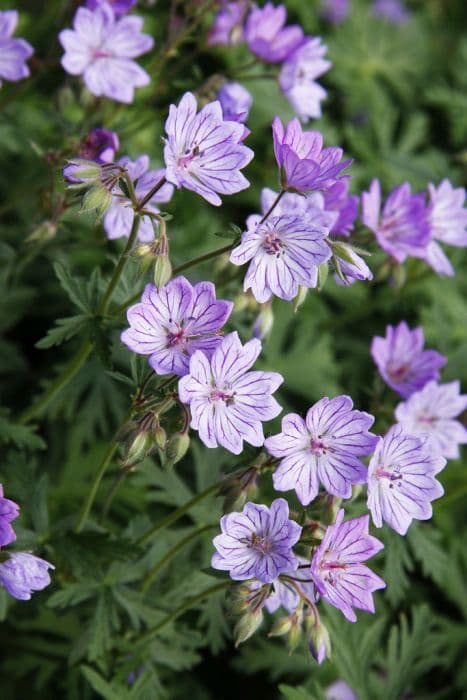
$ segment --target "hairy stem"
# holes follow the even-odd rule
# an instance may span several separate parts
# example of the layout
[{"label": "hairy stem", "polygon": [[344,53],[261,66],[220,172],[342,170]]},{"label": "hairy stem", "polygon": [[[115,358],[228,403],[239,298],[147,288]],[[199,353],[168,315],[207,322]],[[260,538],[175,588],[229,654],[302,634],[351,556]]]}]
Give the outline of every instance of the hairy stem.
[{"label": "hairy stem", "polygon": [[273,202],[268,210],[264,215],[260,221],[260,225],[261,224],[268,219],[267,218],[271,215],[273,211],[279,203],[281,199],[286,192],[286,190],[282,189],[278,194],[276,198]]},{"label": "hairy stem", "polygon": [[137,212],[141,212],[144,207],[162,187],[167,181],[164,175],[154,186],[142,199],[138,201],[136,209]]}]

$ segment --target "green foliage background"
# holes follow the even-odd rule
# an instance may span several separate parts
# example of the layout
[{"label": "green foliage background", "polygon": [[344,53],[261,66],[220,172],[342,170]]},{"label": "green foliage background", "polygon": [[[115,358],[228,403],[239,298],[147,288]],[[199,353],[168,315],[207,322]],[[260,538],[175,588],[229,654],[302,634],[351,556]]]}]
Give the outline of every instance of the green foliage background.
[{"label": "green foliage background", "polygon": [[[207,50],[202,39],[212,16],[201,1],[174,3],[185,27],[199,24],[168,54],[169,2],[138,2],[148,32],[156,37],[156,49],[141,61],[153,78],[130,107],[92,99],[59,66],[58,30],[70,25],[75,3],[56,0],[15,0],[22,17],[17,35],[26,37],[37,51],[31,80],[3,86],[0,95],[0,260],[1,479],[7,494],[22,505],[17,547],[35,551],[55,564],[54,584],[27,603],[15,602],[0,590],[1,700],[37,699],[178,700],[189,694],[192,700],[269,697],[293,700],[318,700],[331,680],[345,678],[362,700],[467,697],[466,508],[467,477],[465,460],[450,462],[440,477],[447,495],[435,505],[433,522],[413,525],[405,539],[386,529],[380,532],[387,549],[374,563],[389,587],[376,595],[376,616],[361,613],[355,626],[329,607],[323,613],[333,641],[333,660],[318,668],[303,645],[290,657],[280,640],[267,639],[265,628],[234,652],[224,590],[215,593],[148,640],[138,641],[139,635],[217,581],[209,571],[212,531],[194,539],[163,568],[143,596],[139,583],[168,550],[197,530],[216,524],[222,508],[214,495],[201,502],[173,528],[161,531],[147,547],[134,542],[154,523],[251,458],[253,451],[236,458],[223,450],[208,451],[194,438],[188,456],[169,472],[151,457],[140,464],[122,485],[108,518],[99,524],[97,515],[120,467],[118,452],[104,479],[91,525],[78,536],[73,531],[76,517],[110,439],[128,411],[129,396],[140,384],[146,364],[133,359],[118,341],[125,320],[116,314],[96,319],[94,311],[121,247],[106,240],[101,226],[75,204],[61,212],[65,194],[60,174],[64,158],[74,153],[80,137],[99,124],[118,131],[123,155],[150,154],[153,165],[161,165],[161,138],[168,105],[188,89],[195,90],[216,72],[235,76],[249,58],[245,48]],[[467,7],[463,0],[412,0],[412,22],[399,28],[371,16],[366,0],[353,0],[350,19],[334,29],[319,19],[316,1],[286,0],[290,19],[300,22],[308,34],[322,35],[334,67],[321,80],[329,92],[322,118],[310,126],[323,131],[327,145],[342,145],[354,159],[352,188],[358,193],[378,176],[386,191],[407,179],[417,190],[444,177],[462,185],[467,163]],[[378,412],[381,431],[389,425],[396,398],[379,383],[369,355],[370,338],[401,318],[424,327],[428,344],[449,356],[443,380],[460,379],[467,388],[467,254],[449,250],[458,275],[452,280],[439,279],[419,263],[407,265],[405,283],[398,289],[383,279],[342,289],[329,280],[322,294],[311,293],[297,315],[288,303],[274,300],[275,325],[260,362],[286,377],[279,399],[285,410],[304,410],[323,394],[349,393],[358,407]],[[248,143],[257,155],[246,173],[253,186],[216,209],[189,192],[177,192],[167,209],[175,216],[168,229],[174,266],[223,244],[216,235],[258,209],[260,188],[277,186],[270,128],[273,115],[293,116],[275,81],[264,79],[258,64],[244,81],[254,96]],[[18,417],[63,370],[85,337],[91,338],[97,351],[33,424],[20,425]],[[189,271],[190,280],[219,278],[224,299],[239,296],[239,276],[227,280],[220,267],[209,264]],[[114,309],[142,286],[132,259],[114,298]],[[257,310],[235,312],[231,324],[247,340]],[[383,258],[371,245],[373,270],[380,268]],[[273,495],[269,476],[260,484],[266,499]],[[131,688],[126,681],[129,672],[145,668]],[[364,511],[358,502],[348,508],[353,515]]]}]

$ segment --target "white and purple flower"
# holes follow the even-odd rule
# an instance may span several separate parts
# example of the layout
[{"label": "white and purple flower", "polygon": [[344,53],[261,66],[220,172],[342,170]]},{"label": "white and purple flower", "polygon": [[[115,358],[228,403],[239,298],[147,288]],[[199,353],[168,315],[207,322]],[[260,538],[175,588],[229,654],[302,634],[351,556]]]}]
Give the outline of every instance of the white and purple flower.
[{"label": "white and purple flower", "polygon": [[228,121],[235,121],[243,123],[247,120],[253,100],[251,93],[240,83],[235,82],[233,83],[224,83],[217,94],[217,98],[221,104],[224,119]]},{"label": "white and purple flower", "polygon": [[225,0],[221,0],[221,7],[215,17],[208,36],[208,45],[235,45],[243,40],[243,21],[248,9],[248,5],[246,0],[239,0],[235,2],[229,2]]},{"label": "white and purple flower", "polygon": [[302,121],[307,122],[310,118],[321,118],[321,101],[328,95],[323,87],[315,80],[328,71],[332,64],[324,58],[328,48],[322,44],[320,37],[308,38],[287,58],[282,67],[279,77],[279,83],[282,91],[290,103],[294,111]]},{"label": "white and purple flower", "polygon": [[50,584],[51,580],[48,570],[56,568],[51,564],[44,560],[29,553],[23,552],[14,552],[8,554],[8,559],[0,562],[0,585],[13,597],[19,600],[29,600],[33,592],[41,590]]},{"label": "white and purple flower", "polygon": [[467,247],[467,209],[465,205],[465,188],[453,188],[449,180],[444,179],[437,188],[431,182],[428,187],[430,202],[428,208],[428,217],[431,237],[425,252],[424,259],[439,275],[454,276],[455,271],[438,242],[444,243],[457,247]]},{"label": "white and purple flower", "polygon": [[264,442],[262,422],[275,418],[282,410],[272,395],[283,382],[283,378],[279,373],[264,371],[249,371],[261,352],[261,342],[254,338],[242,346],[237,333],[228,334],[217,347],[210,359],[201,351],[194,352],[190,360],[189,373],[179,381],[179,396],[181,401],[190,405],[192,419],[191,427],[199,432],[200,439],[207,447],[214,448],[220,445],[235,454],[242,453],[244,441],[256,447],[262,446]]},{"label": "white and purple flower", "polygon": [[34,51],[30,44],[22,38],[12,38],[18,22],[18,12],[15,10],[7,10],[5,11],[0,11],[0,88],[2,84],[2,80],[16,82],[29,76],[30,72],[26,63],[27,59],[31,57]]},{"label": "white and purple flower", "polygon": [[94,11],[84,7],[78,8],[73,21],[73,29],[62,30],[59,35],[60,42],[65,51],[61,61],[63,68],[72,75],[82,75],[87,88],[93,95],[106,97],[125,103],[133,102],[135,88],[149,85],[150,76],[133,60],[151,50],[154,44],[153,38],[142,33],[143,18],[135,16],[124,16],[117,19],[111,6],[104,2],[98,5]]},{"label": "white and purple flower", "polygon": [[404,320],[396,326],[386,326],[386,337],[374,336],[371,346],[371,354],[382,377],[389,386],[404,398],[423,388],[430,381],[439,379],[439,369],[445,365],[447,358],[434,350],[423,350],[424,344],[424,333],[421,327],[411,330]]},{"label": "white and purple flower", "polygon": [[348,620],[354,623],[357,619],[353,608],[371,612],[375,611],[372,593],[376,590],[385,588],[385,582],[362,563],[380,551],[384,546],[379,540],[368,534],[369,516],[367,515],[344,522],[344,512],[341,508],[337,515],[335,523],[327,528],[324,538],[313,556],[311,564],[311,575],[319,593],[324,600],[341,611]]},{"label": "white and purple flower", "polygon": [[209,282],[201,282],[193,286],[181,275],[158,290],[153,284],[147,285],[142,295],[141,302],[128,309],[127,316],[130,327],[122,333],[121,340],[131,351],[144,355],[149,355],[149,363],[156,373],[161,374],[173,373],[182,376],[189,372],[190,358],[199,349],[209,358],[222,340],[221,331],[232,310],[232,302],[216,299],[215,286]]},{"label": "white and purple flower", "polygon": [[268,63],[279,63],[287,59],[290,55],[303,41],[303,32],[300,26],[294,25],[284,27],[287,17],[287,11],[284,5],[274,6],[271,2],[267,2],[262,8],[253,7],[248,16],[245,27],[244,36],[250,50],[255,54]]},{"label": "white and purple flower", "polygon": [[308,410],[305,420],[297,414],[289,414],[282,419],[282,432],[266,439],[265,446],[269,453],[281,460],[273,475],[274,488],[279,491],[295,490],[299,501],[306,506],[316,498],[321,483],[328,493],[343,498],[349,498],[352,493],[352,485],[365,483],[367,479],[367,470],[360,458],[372,453],[378,440],[377,436],[368,431],[374,422],[373,416],[361,411],[353,410],[353,403],[349,396],[339,396],[332,399],[324,397]]},{"label": "white and purple flower", "polygon": [[132,9],[136,4],[138,0],[86,0],[86,8],[93,10],[102,5],[107,3],[111,6],[116,17],[121,17]]},{"label": "white and purple flower", "polygon": [[329,22],[336,25],[344,22],[349,14],[350,8],[349,0],[322,0],[320,11],[320,15]]},{"label": "white and purple flower", "polygon": [[3,487],[0,483],[0,547],[6,546],[16,539],[16,535],[10,523],[19,516],[19,506],[14,502],[3,497]]},{"label": "white and purple flower", "polygon": [[240,171],[253,159],[253,151],[241,143],[246,134],[244,125],[235,121],[226,121],[223,116],[222,107],[219,101],[208,103],[197,114],[197,103],[193,94],[185,93],[178,106],[171,105],[168,118],[165,125],[167,136],[164,149],[167,180],[179,188],[184,187],[197,193],[213,205],[218,206],[222,203],[220,195],[233,194],[249,187],[249,182]]},{"label": "white and purple flower", "polygon": [[375,16],[383,18],[392,24],[397,25],[405,24],[410,19],[410,15],[401,0],[374,0],[373,4],[372,11]]},{"label": "white and purple flower", "polygon": [[317,285],[318,267],[331,258],[331,250],[325,239],[330,229],[301,216],[271,216],[262,223],[256,223],[253,217],[249,218],[248,223],[251,227],[242,235],[241,243],[232,252],[230,260],[234,265],[242,265],[251,261],[244,280],[244,291],[251,289],[256,300],[261,303],[268,301],[273,294],[285,300],[291,300],[296,296],[300,285],[310,288]]},{"label": "white and purple flower", "polygon": [[368,467],[368,498],[367,502],[374,524],[378,527],[382,527],[383,521],[401,535],[405,535],[413,519],[426,520],[432,517],[431,501],[440,497],[444,492],[440,483],[435,479],[435,475],[443,469],[447,460],[432,449],[426,437],[419,437],[406,433],[402,426],[395,424],[379,442]]},{"label": "white and purple flower", "polygon": [[412,394],[407,400],[396,407],[395,414],[397,420],[407,433],[428,437],[433,449],[447,459],[458,459],[460,455],[459,444],[467,444],[467,428],[456,418],[467,409],[467,395],[460,394],[460,383],[456,381],[440,385],[434,381],[430,381],[419,391]]},{"label": "white and purple flower", "polygon": [[262,504],[246,503],[241,513],[231,513],[222,517],[220,521],[222,533],[214,538],[213,543],[217,551],[213,556],[211,564],[213,568],[228,571],[232,580],[239,581],[255,578],[263,584],[271,583],[282,573],[287,571],[292,572],[298,568],[299,561],[291,549],[300,538],[302,528],[294,521],[289,519],[289,508],[287,502],[280,498],[272,502],[270,508]]}]

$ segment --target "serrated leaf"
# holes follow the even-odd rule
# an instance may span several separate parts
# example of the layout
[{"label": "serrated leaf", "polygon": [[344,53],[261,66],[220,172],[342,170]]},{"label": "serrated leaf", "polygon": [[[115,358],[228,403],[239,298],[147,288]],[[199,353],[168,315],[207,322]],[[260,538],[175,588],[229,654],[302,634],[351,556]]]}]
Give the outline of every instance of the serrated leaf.
[{"label": "serrated leaf", "polygon": [[89,307],[86,289],[86,283],[72,274],[67,264],[63,262],[55,262],[53,267],[62,287],[74,305],[78,307],[83,313],[88,314],[93,310]]},{"label": "serrated leaf", "polygon": [[24,448],[32,450],[41,449],[45,449],[46,444],[42,438],[35,434],[37,427],[33,426],[18,425],[10,421],[5,414],[0,414],[0,444],[7,445],[13,445],[19,448]]},{"label": "serrated leaf", "polygon": [[106,700],[125,700],[125,695],[115,691],[112,687],[99,673],[89,666],[81,665],[80,670],[92,687],[100,696]]},{"label": "serrated leaf", "polygon": [[90,317],[86,314],[81,314],[74,316],[55,320],[55,326],[47,331],[47,335],[36,343],[35,347],[39,349],[47,349],[54,346],[57,346],[81,332],[82,329],[89,323]]}]

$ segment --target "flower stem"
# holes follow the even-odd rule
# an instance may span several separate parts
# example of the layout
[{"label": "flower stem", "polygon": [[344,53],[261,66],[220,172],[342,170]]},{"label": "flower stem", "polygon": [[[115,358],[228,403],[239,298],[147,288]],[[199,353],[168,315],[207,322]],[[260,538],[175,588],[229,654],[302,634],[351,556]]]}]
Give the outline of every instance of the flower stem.
[{"label": "flower stem", "polygon": [[145,642],[149,640],[153,637],[168,624],[172,621],[176,619],[185,612],[211,595],[227,588],[231,585],[231,581],[224,581],[215,585],[188,599],[187,601],[165,617],[154,627],[148,630],[138,638],[137,642]]},{"label": "flower stem", "polygon": [[138,200],[137,205],[135,211],[139,213],[144,207],[162,187],[167,181],[166,180],[165,176],[163,176],[145,196],[140,200]]},{"label": "flower stem", "polygon": [[160,572],[176,555],[180,551],[192,541],[207,531],[217,528],[218,523],[210,525],[206,525],[198,529],[191,533],[186,537],[182,539],[158,561],[145,577],[140,589],[142,593],[145,593],[151,584]]},{"label": "flower stem", "polygon": [[286,192],[286,190],[282,189],[278,194],[276,198],[273,202],[268,210],[264,215],[260,221],[259,223],[262,224],[268,218],[279,203],[281,199]]},{"label": "flower stem", "polygon": [[108,447],[104,455],[97,472],[88,495],[82,507],[79,519],[75,528],[75,533],[80,533],[85,525],[87,519],[98,491],[99,486],[106,470],[108,466],[111,462],[118,446],[118,442],[114,438]]},{"label": "flower stem", "polygon": [[149,530],[137,540],[136,545],[142,545],[152,538],[155,534],[178,520],[193,507],[205,498],[219,489],[220,483],[216,482],[194,497],[191,500],[168,515],[163,519],[157,523]]},{"label": "flower stem", "polygon": [[[22,413],[19,419],[19,424],[25,424],[31,421],[35,417],[41,414],[53,399],[70,381],[79,371],[92,351],[94,346],[92,341],[87,340],[82,345],[76,354],[70,361],[65,369],[52,383],[35,404],[31,406]],[[129,238],[116,266],[106,291],[96,310],[95,315],[100,316],[104,315],[110,302],[116,287],[120,280],[122,273],[127,261],[129,253],[137,237],[140,221],[140,217],[135,215]]]}]

